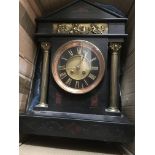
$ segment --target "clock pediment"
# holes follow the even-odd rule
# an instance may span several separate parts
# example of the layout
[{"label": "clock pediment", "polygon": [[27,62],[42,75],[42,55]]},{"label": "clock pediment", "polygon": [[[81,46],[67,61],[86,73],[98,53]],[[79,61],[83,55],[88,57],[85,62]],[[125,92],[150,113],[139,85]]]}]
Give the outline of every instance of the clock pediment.
[{"label": "clock pediment", "polygon": [[37,19],[40,20],[65,20],[89,20],[89,19],[93,20],[102,19],[106,19],[125,18],[125,16],[118,10],[116,8],[109,5],[104,5],[101,3],[94,2],[83,0],[77,0],[79,1],[75,1],[71,3],[70,3],[66,6],[57,10],[56,11],[51,13],[46,16]]}]

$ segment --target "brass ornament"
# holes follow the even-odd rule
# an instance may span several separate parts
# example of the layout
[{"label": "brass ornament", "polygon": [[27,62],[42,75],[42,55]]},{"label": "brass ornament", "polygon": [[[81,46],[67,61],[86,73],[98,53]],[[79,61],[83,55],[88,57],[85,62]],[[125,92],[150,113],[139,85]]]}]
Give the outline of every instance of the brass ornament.
[{"label": "brass ornament", "polygon": [[109,46],[111,50],[112,54],[118,54],[118,53],[121,48],[122,47],[120,43],[110,43],[110,46]]},{"label": "brass ornament", "polygon": [[73,24],[69,23],[63,23],[59,24],[53,24],[53,31],[54,33],[63,34],[107,34],[108,32],[108,24],[104,23],[78,23]]},{"label": "brass ornament", "polygon": [[51,46],[49,42],[42,42],[41,45],[42,49],[43,47],[44,52],[49,50]]}]

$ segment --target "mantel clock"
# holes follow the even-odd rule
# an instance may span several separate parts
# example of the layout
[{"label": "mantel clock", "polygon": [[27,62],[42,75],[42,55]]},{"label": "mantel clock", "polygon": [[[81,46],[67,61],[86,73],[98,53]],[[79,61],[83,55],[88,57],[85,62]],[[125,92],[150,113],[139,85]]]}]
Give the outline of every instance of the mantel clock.
[{"label": "mantel clock", "polygon": [[127,142],[132,140],[134,132],[133,126],[123,114],[121,110],[121,100],[119,84],[120,60],[120,54],[124,41],[127,36],[125,32],[125,24],[127,20],[122,12],[111,6],[85,0],[79,0],[73,2],[66,6],[46,16],[36,19],[37,30],[34,35],[38,50],[35,73],[33,81],[33,85],[26,111],[20,114],[20,133],[25,134],[45,135],[52,136],[87,139],[116,142]]}]

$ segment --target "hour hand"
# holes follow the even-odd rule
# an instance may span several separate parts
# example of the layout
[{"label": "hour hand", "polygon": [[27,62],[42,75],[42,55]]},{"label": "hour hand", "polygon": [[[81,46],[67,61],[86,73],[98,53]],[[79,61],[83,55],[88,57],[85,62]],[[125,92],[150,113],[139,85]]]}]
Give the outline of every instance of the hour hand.
[{"label": "hour hand", "polygon": [[71,69],[75,69],[77,67],[69,67],[63,66],[59,66],[58,69],[61,70]]}]

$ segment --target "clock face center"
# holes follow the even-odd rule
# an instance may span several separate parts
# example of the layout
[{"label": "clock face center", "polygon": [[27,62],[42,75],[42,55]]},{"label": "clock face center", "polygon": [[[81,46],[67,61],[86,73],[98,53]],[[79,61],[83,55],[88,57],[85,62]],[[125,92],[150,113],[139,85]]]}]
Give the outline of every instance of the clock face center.
[{"label": "clock face center", "polygon": [[66,66],[66,71],[70,78],[71,78],[75,80],[81,80],[87,77],[90,72],[91,68],[91,66],[89,62],[87,61],[89,60],[83,59],[82,61],[81,57],[83,56],[77,55],[76,55],[72,57],[67,61]]}]

